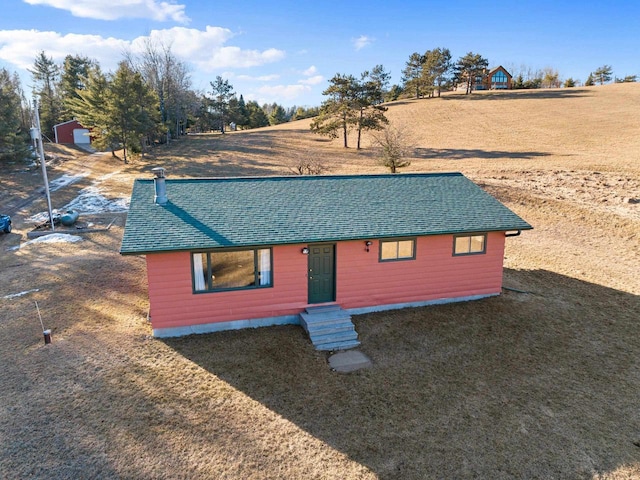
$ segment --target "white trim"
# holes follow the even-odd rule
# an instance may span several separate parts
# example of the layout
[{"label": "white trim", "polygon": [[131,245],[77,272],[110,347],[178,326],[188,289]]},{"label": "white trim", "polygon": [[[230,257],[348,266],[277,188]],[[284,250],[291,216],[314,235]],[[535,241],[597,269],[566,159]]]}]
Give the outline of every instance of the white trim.
[{"label": "white trim", "polygon": [[432,300],[392,304],[380,305],[376,306],[345,309],[348,313],[356,315],[361,314],[390,310],[408,308],[427,306],[476,300],[501,295],[498,291],[497,293],[486,294],[461,297],[445,298]]},{"label": "white trim", "polygon": [[153,336],[157,338],[177,337],[194,334],[212,333],[221,331],[263,327],[282,325],[300,325],[300,319],[298,315],[285,315],[287,316],[270,317],[222,322],[192,325],[188,326],[164,328],[153,329]]},{"label": "white trim", "polygon": [[74,122],[76,122],[80,125],[81,125],[79,121],[77,119],[73,119],[71,120],[57,124],[53,126],[54,129],[59,126],[60,126]]}]

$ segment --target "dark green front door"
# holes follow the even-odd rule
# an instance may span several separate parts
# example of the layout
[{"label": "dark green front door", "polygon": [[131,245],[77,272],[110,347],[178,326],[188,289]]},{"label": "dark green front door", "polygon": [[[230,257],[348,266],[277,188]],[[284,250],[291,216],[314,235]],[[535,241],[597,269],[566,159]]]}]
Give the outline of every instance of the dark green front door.
[{"label": "dark green front door", "polygon": [[318,245],[309,245],[308,278],[308,301],[310,304],[317,303],[331,302],[335,300],[335,245],[331,244],[322,244]]}]

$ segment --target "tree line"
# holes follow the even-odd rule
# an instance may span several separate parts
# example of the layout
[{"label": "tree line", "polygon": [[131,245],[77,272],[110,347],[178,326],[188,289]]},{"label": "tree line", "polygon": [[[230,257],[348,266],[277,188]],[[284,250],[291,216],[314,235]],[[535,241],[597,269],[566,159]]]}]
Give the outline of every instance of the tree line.
[{"label": "tree line", "polygon": [[[260,105],[254,101],[245,102],[242,95],[236,95],[228,81],[219,77],[210,83],[211,90],[205,93],[193,91],[188,67],[174,55],[169,46],[148,41],[140,55],[125,53],[115,72],[104,72],[97,61],[81,55],[67,55],[62,64],[58,64],[43,51],[38,54],[30,71],[33,83],[32,97],[38,101],[42,132],[46,140],[54,139],[54,125],[76,118],[83,126],[91,130],[92,142],[98,149],[122,150],[124,162],[128,162],[132,152],[142,154],[153,145],[169,142],[190,130],[201,132],[216,130],[223,132],[229,125],[239,129],[256,128],[316,116],[319,109],[296,106],[286,108],[276,103]],[[17,74],[2,68],[0,72],[0,133],[0,160],[20,160],[29,156],[29,131],[33,117],[32,104],[28,103]]]}]

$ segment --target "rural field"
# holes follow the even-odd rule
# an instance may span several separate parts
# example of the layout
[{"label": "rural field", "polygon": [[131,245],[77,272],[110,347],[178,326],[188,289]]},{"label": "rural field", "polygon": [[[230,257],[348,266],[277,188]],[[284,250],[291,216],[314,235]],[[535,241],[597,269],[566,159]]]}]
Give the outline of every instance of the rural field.
[{"label": "rural field", "polygon": [[[412,164],[401,171],[461,171],[535,227],[507,241],[503,295],[484,300],[353,316],[363,352],[374,362],[371,368],[343,375],[329,370],[326,353],[315,351],[300,326],[283,326],[159,340],[150,335],[144,258],[118,255],[126,214],[123,208],[134,178],[152,178],[151,167],[164,166],[168,177],[291,174],[302,158],[320,163],[328,174],[384,173],[367,138],[361,151],[310,133],[308,120],[250,131],[188,136],[126,165],[109,154],[87,154],[69,147],[50,147],[53,205],[60,209],[81,197],[87,209],[79,220],[94,232],[65,231],[77,242],[27,242],[36,215],[46,210],[39,168],[12,164],[0,172],[0,212],[13,215],[14,232],[0,237],[0,478],[409,479],[640,479],[640,83],[583,88],[444,95],[440,98],[389,103],[388,118],[412,140]],[[51,345],[44,345],[36,300],[45,326],[53,331]]]}]

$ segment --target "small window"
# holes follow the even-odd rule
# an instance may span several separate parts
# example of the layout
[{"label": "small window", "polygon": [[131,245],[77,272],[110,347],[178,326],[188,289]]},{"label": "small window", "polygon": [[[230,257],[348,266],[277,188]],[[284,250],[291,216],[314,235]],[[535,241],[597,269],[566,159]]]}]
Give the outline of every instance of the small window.
[{"label": "small window", "polygon": [[405,240],[385,241],[380,241],[380,261],[406,260],[415,258],[415,239],[403,239]]},{"label": "small window", "polygon": [[460,255],[481,254],[486,253],[486,234],[479,235],[454,236],[454,255]]},{"label": "small window", "polygon": [[192,254],[193,292],[223,291],[228,290],[259,288],[272,286],[271,249],[260,249],[202,252]]}]

